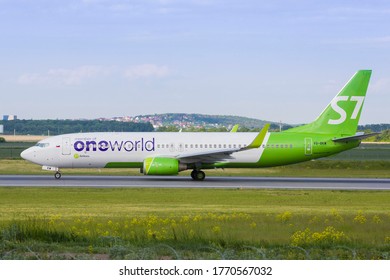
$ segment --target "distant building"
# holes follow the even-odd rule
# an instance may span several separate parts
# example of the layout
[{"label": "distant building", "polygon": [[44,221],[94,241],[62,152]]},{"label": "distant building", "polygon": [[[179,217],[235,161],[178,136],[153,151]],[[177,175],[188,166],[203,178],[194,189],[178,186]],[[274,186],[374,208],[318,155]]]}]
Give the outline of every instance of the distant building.
[{"label": "distant building", "polygon": [[4,126],[2,125],[0,125],[0,134],[3,134],[4,132]]},{"label": "distant building", "polygon": [[17,120],[17,115],[3,115],[3,121],[6,121]]}]

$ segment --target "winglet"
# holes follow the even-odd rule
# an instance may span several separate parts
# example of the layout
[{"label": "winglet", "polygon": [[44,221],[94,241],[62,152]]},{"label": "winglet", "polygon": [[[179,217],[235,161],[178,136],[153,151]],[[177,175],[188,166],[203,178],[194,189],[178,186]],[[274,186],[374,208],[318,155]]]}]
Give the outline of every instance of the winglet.
[{"label": "winglet", "polygon": [[236,132],[238,131],[239,125],[237,124],[235,125],[234,125],[230,131],[231,132],[235,133]]},{"label": "winglet", "polygon": [[268,131],[270,124],[266,124],[259,133],[256,137],[252,142],[252,143],[245,147],[244,149],[250,149],[259,148],[263,142],[266,135]]}]

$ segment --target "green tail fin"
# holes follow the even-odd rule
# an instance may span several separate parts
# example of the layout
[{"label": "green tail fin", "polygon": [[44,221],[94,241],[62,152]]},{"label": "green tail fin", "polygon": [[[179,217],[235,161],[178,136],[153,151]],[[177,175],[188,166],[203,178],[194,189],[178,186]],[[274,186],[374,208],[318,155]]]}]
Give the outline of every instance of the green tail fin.
[{"label": "green tail fin", "polygon": [[320,133],[344,136],[355,135],[360,117],[361,112],[364,102],[372,70],[360,70],[355,74],[343,88],[333,99],[315,121],[311,123],[285,131],[286,132]]}]

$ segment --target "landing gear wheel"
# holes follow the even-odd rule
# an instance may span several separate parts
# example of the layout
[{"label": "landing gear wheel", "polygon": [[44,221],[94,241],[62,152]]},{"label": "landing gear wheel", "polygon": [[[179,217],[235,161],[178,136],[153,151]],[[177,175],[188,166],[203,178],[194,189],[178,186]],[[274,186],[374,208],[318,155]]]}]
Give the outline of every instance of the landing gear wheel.
[{"label": "landing gear wheel", "polygon": [[56,172],[54,175],[55,179],[60,179],[61,177],[61,173],[60,172]]},{"label": "landing gear wheel", "polygon": [[196,180],[196,175],[197,171],[195,170],[194,169],[191,173],[191,178],[194,180]]},{"label": "landing gear wheel", "polygon": [[205,178],[205,173],[202,171],[198,171],[196,175],[196,180],[199,181],[203,181]]},{"label": "landing gear wheel", "polygon": [[193,180],[198,181],[203,181],[205,178],[205,173],[202,171],[193,170],[191,173],[191,176]]}]

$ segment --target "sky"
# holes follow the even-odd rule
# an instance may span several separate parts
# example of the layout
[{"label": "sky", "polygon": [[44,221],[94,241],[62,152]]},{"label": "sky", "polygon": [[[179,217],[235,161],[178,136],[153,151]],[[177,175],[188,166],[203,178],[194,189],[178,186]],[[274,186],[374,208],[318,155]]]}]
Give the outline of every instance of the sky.
[{"label": "sky", "polygon": [[313,121],[357,70],[372,68],[373,72],[361,118],[360,124],[390,123],[390,1],[300,0],[272,1],[250,0],[246,1],[214,0],[0,0],[0,115],[15,114],[21,119],[69,119],[127,116],[160,113],[195,113],[219,115],[235,115],[294,124]]}]

